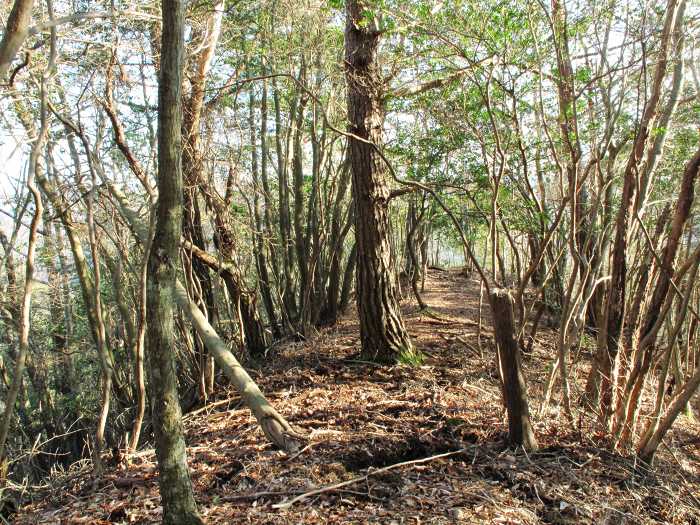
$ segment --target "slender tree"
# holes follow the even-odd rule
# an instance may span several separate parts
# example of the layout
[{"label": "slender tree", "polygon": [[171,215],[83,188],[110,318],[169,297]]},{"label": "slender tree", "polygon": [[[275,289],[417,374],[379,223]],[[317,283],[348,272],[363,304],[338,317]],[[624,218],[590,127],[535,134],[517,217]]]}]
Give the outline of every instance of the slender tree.
[{"label": "slender tree", "polygon": [[[21,389],[25,364],[29,353],[29,345],[32,297],[34,289],[35,258],[38,234],[44,208],[42,197],[36,182],[38,171],[43,171],[42,152],[47,141],[49,132],[48,107],[48,88],[56,58],[56,32],[52,28],[51,33],[47,68],[42,72],[40,88],[40,128],[35,135],[29,158],[27,187],[34,200],[34,212],[29,229],[25,276],[25,284],[19,311],[20,316],[18,324],[18,350],[15,361],[13,378],[5,402],[5,408],[0,425],[0,472],[5,470],[6,443],[10,428],[16,400]],[[30,16],[16,13],[17,10],[27,9],[31,10],[31,2],[22,7],[19,0],[14,6],[3,40],[0,44],[0,53],[5,53],[7,42],[13,30],[24,30],[12,25],[19,23],[13,19],[17,16]],[[47,5],[49,13],[53,17],[53,4],[48,0]],[[0,79],[5,73],[0,70]],[[16,46],[21,46],[21,40]]]},{"label": "slender tree", "polygon": [[148,327],[147,352],[152,419],[156,445],[156,452],[160,474],[159,481],[163,510],[163,523],[175,525],[203,524],[198,514],[188,470],[177,385],[174,326],[174,297],[182,223],[182,203],[181,128],[182,118],[181,81],[184,44],[184,0],[163,0],[162,5],[162,30],[158,109],[158,186],[159,196],[156,213],[157,217],[154,238],[150,253],[147,283],[147,317]]}]

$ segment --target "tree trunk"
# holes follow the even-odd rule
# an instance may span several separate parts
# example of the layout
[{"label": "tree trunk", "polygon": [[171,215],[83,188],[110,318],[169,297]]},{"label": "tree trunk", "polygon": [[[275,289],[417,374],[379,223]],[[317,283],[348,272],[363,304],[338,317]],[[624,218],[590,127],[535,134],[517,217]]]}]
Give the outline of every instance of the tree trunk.
[{"label": "tree trunk", "polygon": [[634,213],[637,194],[637,181],[639,168],[658,109],[668,58],[669,42],[677,10],[677,0],[669,0],[667,5],[664,26],[661,38],[661,44],[650,96],[645,106],[640,125],[625,170],[621,202],[615,224],[615,238],[612,250],[611,277],[605,313],[601,322],[605,324],[606,341],[599,349],[596,355],[596,362],[591,372],[597,375],[592,384],[599,385],[600,397],[595,391],[593,398],[600,398],[601,410],[602,414],[609,414],[613,405],[613,386],[617,380],[613,376],[619,348],[619,343],[625,311],[627,272],[627,263],[626,256],[630,224]]},{"label": "tree trunk", "polygon": [[184,2],[180,0],[164,0],[162,4],[163,23],[161,65],[159,77],[158,182],[159,195],[155,233],[149,257],[147,281],[148,285],[147,316],[148,327],[147,350],[152,419],[159,470],[159,483],[163,508],[163,524],[203,524],[197,512],[188,470],[178,394],[175,355],[174,320],[175,284],[182,223],[182,201],[181,128],[182,115],[181,86],[182,61],[184,46]]},{"label": "tree trunk", "polygon": [[349,166],[344,166],[341,170],[340,181],[335,200],[331,223],[330,250],[330,260],[328,266],[328,273],[326,277],[328,281],[325,297],[325,304],[320,319],[322,324],[332,324],[336,322],[340,313],[339,302],[343,281],[342,262],[345,240],[354,221],[354,217],[351,206],[347,214],[344,225],[341,225],[342,203],[349,185]]},{"label": "tree trunk", "polygon": [[494,322],[494,330],[498,348],[498,358],[501,371],[503,397],[508,416],[509,434],[508,438],[511,445],[520,446],[529,451],[536,450],[538,445],[530,421],[526,383],[522,372],[520,351],[514,336],[513,300],[509,292],[504,289],[494,289],[489,296]]},{"label": "tree trunk", "polygon": [[357,301],[363,358],[380,362],[394,362],[403,357],[411,357],[414,353],[410,338],[404,326],[394,283],[389,238],[387,167],[378,150],[382,147],[384,115],[381,80],[377,57],[380,33],[375,20],[365,20],[367,4],[360,0],[347,0],[346,6],[345,51],[345,67],[348,95],[349,132],[354,136],[349,140],[352,175],[352,185],[355,210],[355,229],[357,248]]},{"label": "tree trunk", "polygon": [[428,306],[423,299],[419,289],[418,284],[421,279],[422,266],[419,262],[416,252],[416,231],[421,225],[426,210],[422,203],[420,215],[416,216],[414,200],[409,203],[409,210],[407,218],[407,223],[406,246],[408,258],[407,271],[408,277],[415,298],[421,310],[427,310]]},{"label": "tree trunk", "polygon": [[31,16],[34,0],[15,0],[12,10],[8,19],[2,40],[0,42],[0,82],[4,82],[5,77],[14,58],[21,47],[27,35],[27,31],[31,20]]},{"label": "tree trunk", "polygon": [[[260,177],[258,165],[258,158],[257,139],[255,129],[255,103],[254,94],[251,90],[249,105],[249,127],[251,146],[251,168],[253,180],[253,208],[253,241],[254,253],[258,275],[258,284],[269,323],[274,333],[279,333],[272,294],[272,282],[269,270],[264,237],[267,232],[267,221],[265,221],[265,231],[263,231],[263,213],[260,196],[260,192],[266,193],[260,183]],[[261,162],[265,158],[261,155]]]},{"label": "tree trunk", "polygon": [[43,205],[41,195],[35,184],[35,173],[40,167],[40,153],[46,140],[48,128],[45,121],[45,97],[41,103],[44,111],[42,115],[42,127],[32,149],[29,161],[29,173],[27,179],[27,186],[34,199],[35,207],[30,227],[27,251],[24,293],[22,297],[19,321],[19,341],[17,355],[15,361],[12,382],[5,400],[5,408],[2,420],[0,424],[0,466],[4,465],[5,447],[11,424],[16,400],[21,388],[25,363],[29,352],[29,345],[31,304],[34,285],[34,264],[39,226],[42,219]]},{"label": "tree trunk", "polygon": [[340,296],[339,306],[338,309],[340,313],[344,313],[347,309],[349,305],[354,281],[353,276],[354,278],[355,269],[357,261],[357,245],[356,243],[352,246],[343,275],[343,281]]},{"label": "tree trunk", "polygon": [[650,464],[652,462],[657,449],[668,430],[671,428],[677,417],[700,386],[700,366],[698,366],[693,375],[686,383],[669,407],[665,415],[659,424],[657,430],[650,436],[642,441],[638,446],[638,456],[646,462]]},{"label": "tree trunk", "polygon": [[279,226],[281,262],[283,279],[282,302],[286,312],[286,319],[295,318],[297,309],[292,276],[293,246],[291,239],[291,230],[289,213],[290,207],[290,202],[288,182],[287,157],[282,140],[281,102],[275,79],[273,76],[273,99],[275,114],[275,140],[277,163],[278,187]]},{"label": "tree trunk", "polygon": [[[668,310],[663,305],[667,303],[674,273],[674,264],[684,228],[689,216],[694,199],[694,190],[696,181],[700,172],[700,149],[698,149],[685,168],[680,187],[670,231],[662,254],[657,281],[644,317],[642,321],[638,348],[635,353],[635,362],[623,394],[617,408],[616,425],[619,431],[624,423],[627,430],[634,422],[640,401],[640,394],[646,374],[651,366],[654,347],[661,324]],[[629,429],[623,436],[623,442],[629,439]]]},{"label": "tree trunk", "polygon": [[[196,43],[198,51],[191,57],[188,72],[190,87],[189,96],[183,98],[183,141],[182,164],[184,183],[184,207],[183,236],[202,250],[206,249],[202,219],[198,200],[199,188],[205,184],[203,155],[201,149],[200,128],[206,83],[206,79],[219,37],[224,5],[223,0],[216,0],[204,28],[195,30],[191,40]],[[192,289],[199,291],[197,298],[203,306],[212,323],[215,324],[218,317],[213,297],[212,280],[208,268],[199,260],[186,259],[186,273],[191,278]],[[196,364],[198,379],[200,400],[205,401],[210,393],[206,386],[208,355],[200,340],[195,335],[193,339],[197,359]]]}]

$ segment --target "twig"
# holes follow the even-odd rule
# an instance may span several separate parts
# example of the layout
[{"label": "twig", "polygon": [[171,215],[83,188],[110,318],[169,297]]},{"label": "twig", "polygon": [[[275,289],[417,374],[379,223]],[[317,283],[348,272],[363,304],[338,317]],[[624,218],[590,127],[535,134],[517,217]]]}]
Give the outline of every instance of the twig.
[{"label": "twig", "polygon": [[288,462],[293,460],[300,456],[306,451],[310,449],[314,444],[315,443],[311,443],[306,446],[293,455],[284,460]]},{"label": "twig", "polygon": [[183,416],[183,421],[189,419],[198,414],[214,408],[225,404],[230,403],[235,400],[239,401],[236,405],[236,407],[241,406],[240,400],[240,396],[234,396],[229,398],[215,402],[207,404],[200,408],[192,411]]},{"label": "twig", "polygon": [[427,324],[445,326],[447,326],[459,324],[463,324],[462,321],[458,321],[446,320],[439,319],[429,316],[429,319],[421,319],[421,321]]},{"label": "twig", "polygon": [[230,495],[219,497],[220,501],[225,502],[231,502],[245,500],[257,499],[263,497],[269,497],[282,496],[302,494],[303,492],[300,490],[291,490],[289,491],[263,491],[250,494],[238,495]]},{"label": "twig", "polygon": [[475,348],[461,336],[456,336],[455,339],[461,343],[469,350],[473,352],[477,357],[482,358],[483,358],[483,354],[477,349]]},{"label": "twig", "polygon": [[272,505],[273,508],[282,510],[290,507],[296,503],[305,499],[311,496],[335,491],[341,488],[366,480],[370,477],[405,466],[426,463],[434,460],[461,454],[469,450],[469,448],[463,448],[458,450],[415,460],[402,462],[372,471],[363,476],[356,477],[350,480],[318,488],[308,492],[299,495],[289,501]]},{"label": "twig", "polygon": [[343,359],[341,360],[340,360],[343,364],[348,363],[356,364],[367,365],[379,368],[384,368],[383,365],[369,361],[354,359]]}]

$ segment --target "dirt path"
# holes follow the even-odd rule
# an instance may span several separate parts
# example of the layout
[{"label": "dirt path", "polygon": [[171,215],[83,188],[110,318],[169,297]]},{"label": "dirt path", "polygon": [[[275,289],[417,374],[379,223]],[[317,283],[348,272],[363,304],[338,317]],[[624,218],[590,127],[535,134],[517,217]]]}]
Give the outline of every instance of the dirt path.
[{"label": "dirt path", "polygon": [[[632,459],[616,456],[596,446],[592,430],[568,429],[553,409],[534,425],[543,450],[527,456],[503,449],[505,427],[488,324],[484,329],[483,355],[479,355],[477,337],[479,283],[454,272],[431,271],[427,278],[425,299],[439,319],[418,311],[410,299],[403,306],[406,323],[417,347],[428,356],[425,365],[382,367],[356,361],[359,342],[357,320],[351,315],[307,342],[278,344],[270,352],[270,364],[252,373],[269,398],[292,423],[309,436],[308,447],[291,459],[270,448],[249,412],[241,406],[235,392],[228,392],[212,407],[186,417],[190,463],[197,499],[207,523],[299,524],[304,523],[681,523],[700,522],[700,450],[689,439],[685,426],[670,437],[676,458],[662,454],[655,474],[643,475]],[[116,466],[93,491],[90,479],[78,471],[72,480],[56,478],[57,490],[46,491],[35,504],[26,508],[17,523],[155,523],[161,518],[153,450],[141,452],[132,458],[129,466]],[[299,503],[284,511],[271,506],[308,490],[365,475],[372,469],[465,448],[462,454],[412,467],[404,467]],[[537,393],[551,353],[546,340],[524,361],[533,393]]]}]

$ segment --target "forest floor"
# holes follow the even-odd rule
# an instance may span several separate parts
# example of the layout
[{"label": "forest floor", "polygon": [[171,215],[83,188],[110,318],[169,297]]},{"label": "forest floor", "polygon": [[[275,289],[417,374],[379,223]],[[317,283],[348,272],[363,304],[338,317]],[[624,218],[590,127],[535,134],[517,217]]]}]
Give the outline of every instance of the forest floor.
[{"label": "forest floor", "polygon": [[[285,342],[270,349],[269,366],[250,372],[275,406],[294,426],[310,436],[307,446],[291,457],[271,448],[251,415],[233,391],[185,417],[190,468],[200,510],[207,523],[299,524],[304,523],[539,523],[572,524],[700,523],[700,426],[681,416],[660,451],[652,472],[628,457],[606,450],[593,422],[581,417],[572,428],[556,405],[539,415],[542,392],[554,350],[555,333],[542,332],[532,353],[523,357],[540,451],[529,455],[504,448],[505,424],[496,369],[488,308],[485,304],[481,351],[477,342],[479,282],[456,271],[429,271],[424,296],[432,315],[421,313],[410,299],[403,302],[404,319],[416,345],[428,357],[421,367],[373,365],[359,361],[358,323],[353,315],[305,342]],[[161,514],[153,449],[139,452],[113,468],[99,481],[91,480],[88,464],[57,475],[14,519],[17,524],[158,523]],[[574,400],[581,394],[591,355],[585,348],[575,355],[572,370]],[[357,481],[304,498],[285,508],[275,507],[314,489],[353,480]],[[446,453],[444,457],[415,461]],[[413,462],[382,470],[402,462]]]}]

